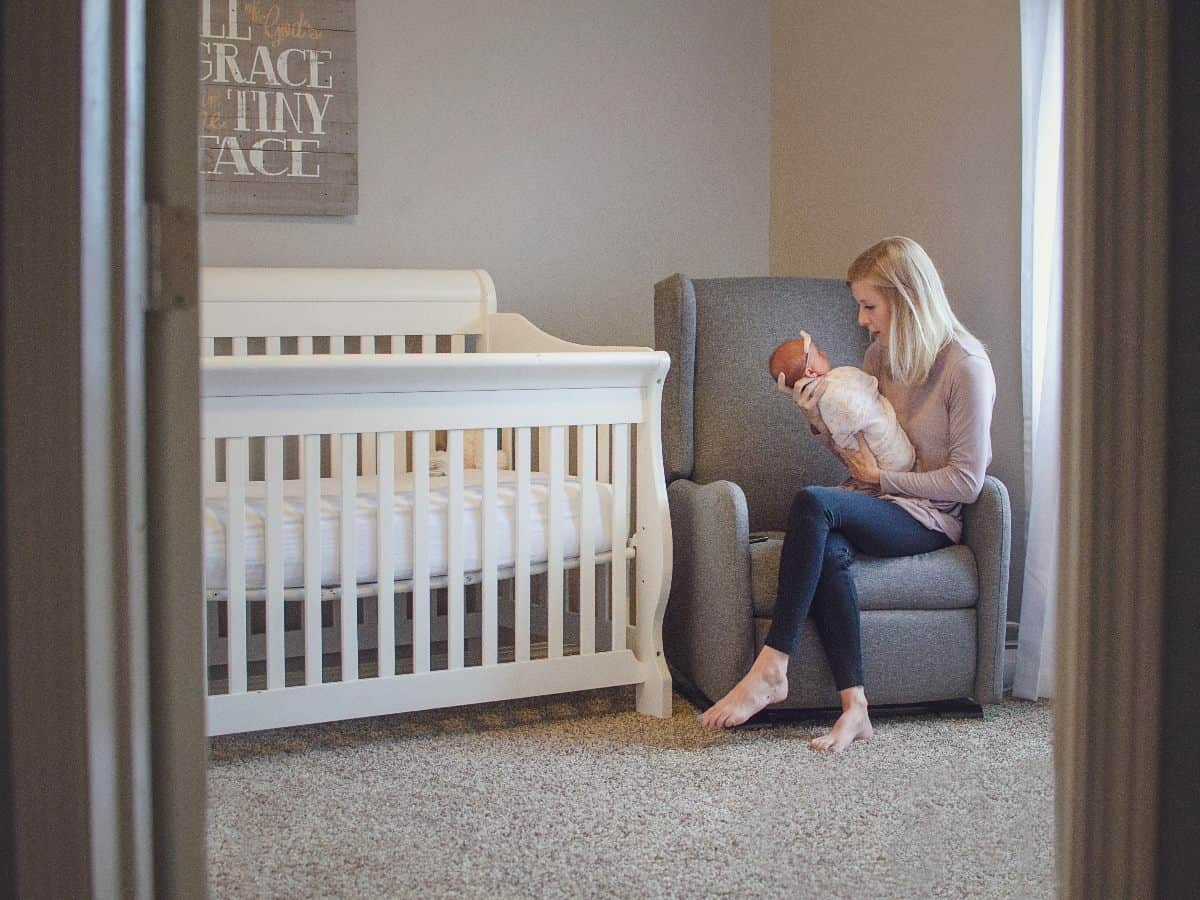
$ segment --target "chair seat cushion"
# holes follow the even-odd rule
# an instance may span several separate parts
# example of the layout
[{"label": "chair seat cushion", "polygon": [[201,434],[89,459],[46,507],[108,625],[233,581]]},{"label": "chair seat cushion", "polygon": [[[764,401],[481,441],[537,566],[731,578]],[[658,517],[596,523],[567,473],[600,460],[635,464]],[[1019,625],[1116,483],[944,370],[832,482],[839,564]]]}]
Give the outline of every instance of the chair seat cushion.
[{"label": "chair seat cushion", "polygon": [[[978,575],[974,555],[967,545],[957,545],[925,554],[884,559],[858,555],[849,567],[858,591],[860,610],[929,610],[974,608],[978,600]],[[755,617],[771,617],[775,605],[779,563],[783,540],[783,532],[761,532],[753,535],[750,544],[752,597]]]}]

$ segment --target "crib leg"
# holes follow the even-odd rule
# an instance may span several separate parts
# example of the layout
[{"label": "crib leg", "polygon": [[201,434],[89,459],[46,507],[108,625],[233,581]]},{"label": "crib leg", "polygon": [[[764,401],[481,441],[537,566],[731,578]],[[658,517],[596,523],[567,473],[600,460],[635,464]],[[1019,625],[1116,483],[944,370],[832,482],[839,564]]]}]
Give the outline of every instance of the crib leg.
[{"label": "crib leg", "polygon": [[660,651],[648,667],[651,674],[646,681],[636,685],[636,709],[639,713],[660,718],[670,718],[672,714],[672,681],[664,659]]}]

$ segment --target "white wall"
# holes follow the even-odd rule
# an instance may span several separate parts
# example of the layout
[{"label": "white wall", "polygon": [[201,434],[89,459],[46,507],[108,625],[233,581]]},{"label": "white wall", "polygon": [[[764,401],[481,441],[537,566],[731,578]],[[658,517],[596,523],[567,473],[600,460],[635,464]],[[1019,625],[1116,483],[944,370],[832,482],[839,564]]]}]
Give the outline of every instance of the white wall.
[{"label": "white wall", "polygon": [[585,342],[652,344],[652,285],[677,270],[695,276],[762,274],[768,268],[770,51],[769,4],[742,0],[437,0],[358,0],[359,214],[348,219],[207,215],[202,229],[205,264],[433,267],[485,267],[495,278],[501,311],[519,311],[556,335]]},{"label": "white wall", "polygon": [[776,0],[772,7],[772,60],[771,273],[842,277],[857,253],[884,236],[903,233],[921,242],[938,266],[957,315],[987,345],[996,374],[998,395],[993,424],[994,461],[991,469],[1009,488],[1014,514],[1010,619],[1019,604],[1024,555],[1024,508],[1020,339],[1020,76],[1019,3],[1015,0],[910,0],[888,4],[870,0],[801,3]]}]

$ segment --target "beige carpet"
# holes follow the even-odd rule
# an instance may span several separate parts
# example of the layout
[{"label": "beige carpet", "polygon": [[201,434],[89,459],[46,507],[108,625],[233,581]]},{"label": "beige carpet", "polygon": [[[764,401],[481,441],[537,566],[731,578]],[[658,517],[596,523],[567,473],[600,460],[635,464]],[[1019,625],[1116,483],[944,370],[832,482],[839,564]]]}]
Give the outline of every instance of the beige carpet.
[{"label": "beige carpet", "polygon": [[1051,719],[1050,704],[1010,701],[988,710],[985,719],[879,718],[876,739],[837,757],[811,752],[806,745],[820,724],[781,725],[714,734],[700,728],[694,708],[677,696],[674,716],[665,722],[632,713],[633,689],[619,689],[213,739],[209,777],[209,887],[216,897],[992,897],[1033,898],[1053,895]]}]

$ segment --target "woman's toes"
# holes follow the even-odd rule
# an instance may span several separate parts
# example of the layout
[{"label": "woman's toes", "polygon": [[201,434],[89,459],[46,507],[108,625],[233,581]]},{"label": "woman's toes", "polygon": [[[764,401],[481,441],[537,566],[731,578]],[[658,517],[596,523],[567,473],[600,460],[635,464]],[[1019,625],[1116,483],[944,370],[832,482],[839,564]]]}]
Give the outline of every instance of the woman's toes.
[{"label": "woman's toes", "polygon": [[706,716],[706,724],[711,728],[718,729],[723,727],[728,715],[726,707],[719,701],[710,711]]},{"label": "woman's toes", "polygon": [[842,743],[836,728],[832,731],[815,739],[811,742],[811,746],[815,749],[827,752],[839,752],[842,748]]}]

